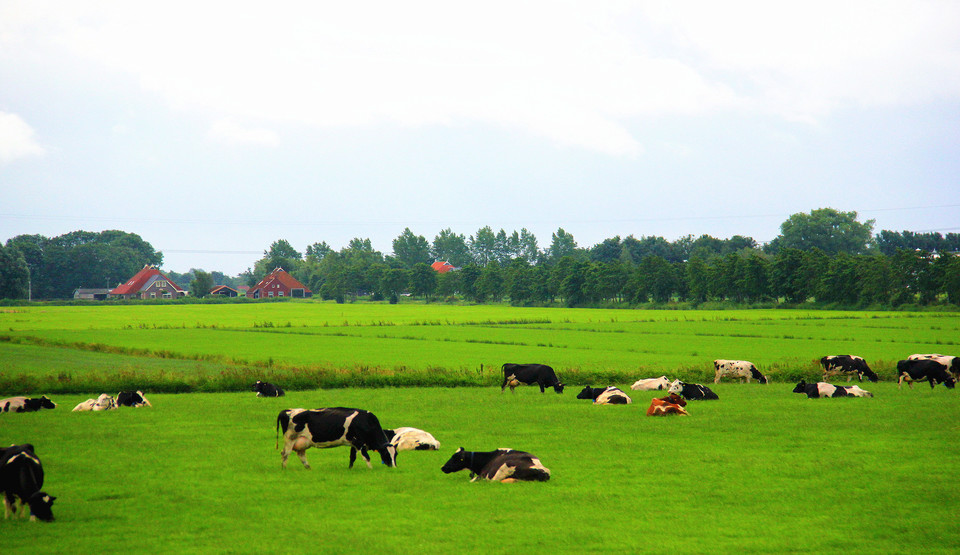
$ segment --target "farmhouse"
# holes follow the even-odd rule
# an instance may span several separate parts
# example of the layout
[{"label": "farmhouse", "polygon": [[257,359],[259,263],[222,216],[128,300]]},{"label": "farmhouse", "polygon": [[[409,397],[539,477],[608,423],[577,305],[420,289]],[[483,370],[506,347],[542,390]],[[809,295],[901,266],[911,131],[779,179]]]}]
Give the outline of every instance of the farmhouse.
[{"label": "farmhouse", "polygon": [[112,297],[127,299],[155,299],[160,298],[165,299],[182,298],[188,293],[153,266],[147,265],[128,281],[109,292]]},{"label": "farmhouse", "polygon": [[446,261],[439,261],[439,260],[432,263],[431,267],[439,274],[443,274],[458,269]]},{"label": "farmhouse", "polygon": [[230,297],[236,297],[239,295],[237,290],[225,285],[220,285],[215,287],[210,291],[209,295],[213,296]]},{"label": "farmhouse", "polygon": [[253,287],[247,291],[246,297],[257,299],[264,298],[286,297],[303,298],[312,296],[312,291],[293,277],[283,269],[278,267],[269,274]]}]

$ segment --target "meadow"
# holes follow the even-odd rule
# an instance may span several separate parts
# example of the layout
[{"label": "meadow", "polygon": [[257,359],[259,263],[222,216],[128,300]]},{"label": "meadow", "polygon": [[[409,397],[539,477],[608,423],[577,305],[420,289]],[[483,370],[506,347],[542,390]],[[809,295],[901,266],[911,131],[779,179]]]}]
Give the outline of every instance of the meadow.
[{"label": "meadow", "polygon": [[[889,380],[865,385],[875,398],[811,399],[791,392],[795,374],[816,375],[815,359],[825,354],[861,353],[885,379],[896,360],[914,352],[955,352],[960,318],[956,314],[769,311],[617,311],[399,305],[341,305],[305,302],[246,305],[39,307],[7,309],[0,314],[0,384],[6,389],[39,387],[60,405],[50,412],[0,415],[0,444],[34,442],[47,472],[45,490],[56,496],[54,524],[0,521],[0,544],[41,553],[145,550],[159,552],[520,552],[773,552],[952,553],[960,549],[960,535],[953,518],[960,501],[952,476],[960,461],[957,391],[923,385],[901,390]],[[348,466],[348,449],[309,450],[310,472],[294,458],[283,472],[276,446],[276,413],[287,407],[354,406],[374,411],[386,427],[415,426],[432,432],[442,444],[440,452],[401,452],[397,468]],[[689,403],[690,417],[647,418],[643,414],[654,392],[633,392],[630,406],[597,406],[575,399],[577,385],[617,385],[626,390],[634,379],[658,374],[703,376],[716,357],[751,359],[775,380],[771,385],[725,383],[713,386],[721,400]],[[507,447],[534,452],[553,472],[551,481],[540,484],[469,483],[467,472],[445,475],[438,469],[459,445],[473,451]],[[500,393],[498,366],[506,361],[551,363],[570,387],[562,396],[530,387]],[[91,396],[141,384],[154,407],[95,413],[71,413],[73,406]],[[258,399],[247,389],[252,376],[300,378],[282,399]],[[436,384],[395,388],[410,373]],[[167,389],[209,393],[169,394]]]}]

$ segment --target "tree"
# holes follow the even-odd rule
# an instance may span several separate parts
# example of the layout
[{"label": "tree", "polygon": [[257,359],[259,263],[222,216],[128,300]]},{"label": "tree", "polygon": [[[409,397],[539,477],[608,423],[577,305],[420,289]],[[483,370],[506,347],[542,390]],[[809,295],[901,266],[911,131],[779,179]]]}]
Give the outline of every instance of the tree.
[{"label": "tree", "polygon": [[499,263],[495,260],[491,260],[483,269],[479,278],[475,283],[476,297],[478,302],[482,302],[489,297],[493,298],[494,302],[502,299],[504,292],[504,278],[502,269]]},{"label": "tree", "polygon": [[456,267],[463,267],[473,262],[473,258],[465,238],[462,234],[455,234],[448,228],[439,233],[434,239],[430,252],[433,258],[440,261],[446,261]]},{"label": "tree", "polygon": [[496,260],[496,235],[489,226],[485,226],[477,231],[476,236],[471,236],[469,242],[473,260],[480,266],[484,266],[492,260]]},{"label": "tree", "polygon": [[23,299],[28,297],[29,268],[23,255],[16,247],[10,246],[9,241],[7,247],[0,246],[0,299]]},{"label": "tree", "polygon": [[405,228],[401,235],[394,239],[392,244],[394,254],[398,262],[405,268],[411,269],[418,264],[428,264],[431,262],[430,251],[430,247],[426,239],[422,236],[414,235],[409,228]]},{"label": "tree", "polygon": [[410,275],[410,287],[414,295],[421,296],[428,299],[434,292],[437,286],[437,272],[429,265],[425,263],[416,263],[412,269]]},{"label": "tree", "polygon": [[199,298],[206,297],[214,287],[213,275],[202,270],[195,270],[194,274],[194,278],[190,283],[190,291],[192,296]]},{"label": "tree", "polygon": [[806,251],[817,247],[830,256],[842,252],[850,254],[864,254],[870,245],[874,220],[868,220],[863,223],[857,222],[857,212],[840,212],[831,208],[822,209],[812,210],[810,214],[798,213],[791,215],[781,226],[781,234],[774,239],[769,246],[773,252],[783,248],[793,248]]},{"label": "tree", "polygon": [[385,297],[389,298],[391,303],[395,304],[397,296],[407,288],[410,280],[410,271],[399,268],[392,268],[385,271],[382,275],[380,283],[380,287]]},{"label": "tree", "polygon": [[319,262],[328,254],[332,252],[332,248],[325,242],[321,242],[320,243],[316,243],[307,246],[306,253],[306,260],[310,262]]},{"label": "tree", "polygon": [[264,251],[264,257],[255,263],[254,268],[254,274],[257,280],[261,279],[277,268],[281,268],[288,272],[293,273],[298,267],[298,265],[302,258],[302,254],[294,249],[288,241],[284,239],[279,239],[271,244],[270,248]]},{"label": "tree", "polygon": [[577,244],[572,234],[567,233],[563,228],[558,228],[557,232],[553,233],[551,237],[551,244],[547,251],[546,255],[549,260],[554,263],[558,263],[563,258],[567,256],[573,256],[576,254]]}]

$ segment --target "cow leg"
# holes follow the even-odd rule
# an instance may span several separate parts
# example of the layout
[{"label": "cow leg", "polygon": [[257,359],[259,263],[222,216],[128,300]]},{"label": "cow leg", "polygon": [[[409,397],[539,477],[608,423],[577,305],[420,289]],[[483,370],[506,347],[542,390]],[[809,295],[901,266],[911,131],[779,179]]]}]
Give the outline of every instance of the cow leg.
[{"label": "cow leg", "polygon": [[538,381],[538,383],[541,393],[544,393],[545,391],[545,385],[542,381]]},{"label": "cow leg", "polygon": [[310,470],[311,468],[305,456],[305,449],[301,450],[296,450],[298,456],[302,463],[305,468],[305,469]]},{"label": "cow leg", "polygon": [[15,505],[15,499],[10,496],[10,494],[4,495],[5,515],[5,519],[9,519],[12,514],[14,515],[16,514]]}]

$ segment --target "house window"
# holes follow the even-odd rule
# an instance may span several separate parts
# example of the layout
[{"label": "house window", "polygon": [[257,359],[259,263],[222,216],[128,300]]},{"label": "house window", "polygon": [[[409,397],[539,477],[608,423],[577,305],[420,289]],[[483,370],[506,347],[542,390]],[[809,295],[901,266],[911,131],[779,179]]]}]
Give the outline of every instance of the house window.
[{"label": "house window", "polygon": [[279,297],[283,297],[284,296],[284,292],[283,291],[279,291],[278,294]]},{"label": "house window", "polygon": [[273,297],[274,295],[273,291],[269,291],[268,293],[268,297]]},{"label": "house window", "polygon": [[150,294],[150,298],[153,299],[157,298],[156,297],[156,293],[155,292],[151,292]]},{"label": "house window", "polygon": [[166,287],[166,282],[162,280],[158,280],[156,283],[156,287],[161,289],[165,287]]}]

